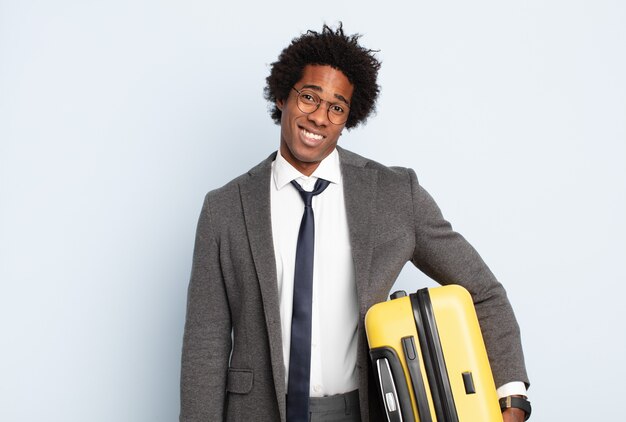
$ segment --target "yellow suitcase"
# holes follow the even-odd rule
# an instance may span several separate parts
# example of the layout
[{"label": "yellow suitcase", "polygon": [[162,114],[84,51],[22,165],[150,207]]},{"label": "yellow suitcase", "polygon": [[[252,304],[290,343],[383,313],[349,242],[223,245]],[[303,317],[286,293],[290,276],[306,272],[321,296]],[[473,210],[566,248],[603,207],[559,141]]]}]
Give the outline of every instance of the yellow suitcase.
[{"label": "yellow suitcase", "polygon": [[478,321],[470,294],[462,286],[451,285],[428,289],[421,289],[407,297],[405,292],[394,292],[391,300],[377,304],[370,308],[365,317],[365,324],[373,368],[379,383],[383,403],[389,422],[501,422],[502,418],[493,378]]}]

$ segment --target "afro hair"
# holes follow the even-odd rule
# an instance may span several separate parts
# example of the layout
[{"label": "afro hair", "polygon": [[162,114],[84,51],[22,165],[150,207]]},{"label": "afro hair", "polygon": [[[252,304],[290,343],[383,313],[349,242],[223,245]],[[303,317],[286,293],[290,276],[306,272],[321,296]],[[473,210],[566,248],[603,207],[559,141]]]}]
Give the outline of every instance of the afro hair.
[{"label": "afro hair", "polygon": [[271,103],[270,110],[271,116],[276,123],[280,124],[282,112],[276,105],[276,100],[286,100],[295,84],[301,79],[304,67],[308,65],[328,65],[344,73],[354,88],[346,128],[350,129],[364,122],[375,110],[375,104],[381,88],[377,83],[377,77],[381,64],[374,55],[377,51],[364,48],[358,44],[360,34],[345,35],[340,21],[338,28],[334,30],[325,24],[321,32],[316,32],[311,30],[292,40],[291,44],[282,51],[277,61],[271,64],[270,74],[266,79],[267,84],[264,90],[264,98]]}]

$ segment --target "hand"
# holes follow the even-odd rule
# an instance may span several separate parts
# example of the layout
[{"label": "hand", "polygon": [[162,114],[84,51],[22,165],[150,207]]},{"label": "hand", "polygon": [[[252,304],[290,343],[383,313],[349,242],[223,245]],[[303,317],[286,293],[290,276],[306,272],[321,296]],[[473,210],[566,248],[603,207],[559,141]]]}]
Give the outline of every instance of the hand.
[{"label": "hand", "polygon": [[507,408],[502,414],[503,418],[503,422],[524,422],[525,418],[525,413],[522,409],[514,408]]}]

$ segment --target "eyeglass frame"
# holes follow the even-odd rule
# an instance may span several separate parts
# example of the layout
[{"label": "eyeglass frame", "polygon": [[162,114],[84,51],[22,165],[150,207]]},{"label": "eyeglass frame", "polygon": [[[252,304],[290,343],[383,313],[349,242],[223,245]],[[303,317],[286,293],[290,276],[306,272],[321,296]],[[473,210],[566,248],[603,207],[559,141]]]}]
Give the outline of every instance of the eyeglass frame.
[{"label": "eyeglass frame", "polygon": [[[317,96],[319,100],[315,109],[309,112],[306,112],[301,109],[299,105],[299,98],[303,90],[299,90],[292,85],[292,89],[296,91],[298,94],[296,98],[296,104],[299,110],[303,113],[308,115],[313,113],[317,111],[323,102],[325,102],[329,105],[326,111],[327,117],[330,122],[335,125],[341,125],[346,123],[349,117],[350,107],[350,103],[340,102],[329,102],[328,100],[322,99],[316,92],[310,91]],[[339,105],[348,107],[348,112],[345,121],[338,123],[333,122],[330,117],[330,108],[334,105]]]}]

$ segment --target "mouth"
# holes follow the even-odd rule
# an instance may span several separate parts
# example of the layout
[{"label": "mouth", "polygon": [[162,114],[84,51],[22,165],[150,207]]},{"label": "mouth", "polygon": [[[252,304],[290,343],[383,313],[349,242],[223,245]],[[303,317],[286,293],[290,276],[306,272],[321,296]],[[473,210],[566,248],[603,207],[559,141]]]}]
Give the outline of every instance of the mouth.
[{"label": "mouth", "polygon": [[321,141],[326,137],[322,135],[317,133],[312,132],[303,128],[304,127],[299,127],[301,136],[305,142],[306,143],[315,145],[321,142]]}]

